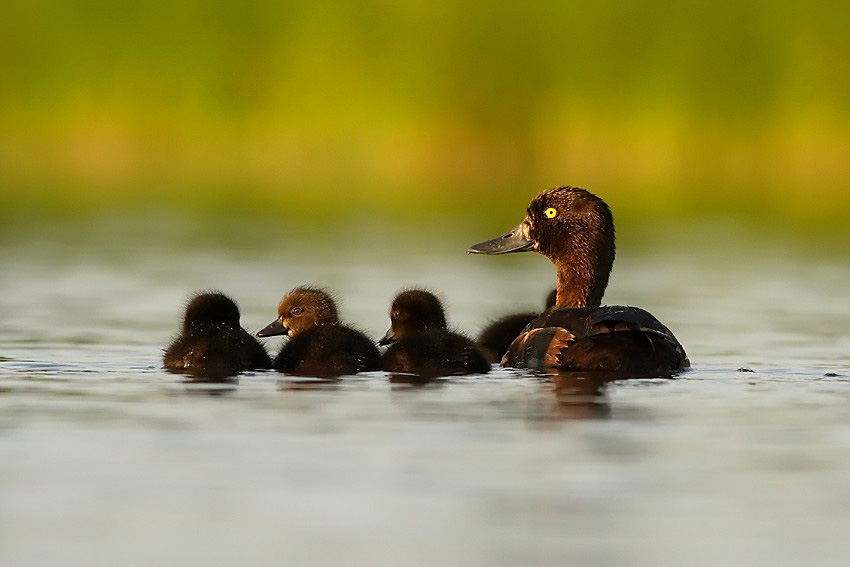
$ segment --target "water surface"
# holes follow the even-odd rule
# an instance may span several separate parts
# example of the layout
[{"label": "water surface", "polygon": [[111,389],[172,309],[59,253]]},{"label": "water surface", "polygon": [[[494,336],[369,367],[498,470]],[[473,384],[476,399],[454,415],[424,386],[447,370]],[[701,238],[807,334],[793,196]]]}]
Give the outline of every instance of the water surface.
[{"label": "water surface", "polygon": [[[474,335],[492,316],[540,306],[555,274],[546,260],[533,254],[503,258],[466,257],[466,245],[490,236],[440,230],[431,238],[402,238],[404,230],[352,230],[324,240],[285,234],[249,245],[208,243],[175,229],[113,221],[98,226],[35,229],[0,242],[0,517],[0,563],[7,565],[183,564],[512,565],[520,564],[647,565],[665,564],[844,565],[850,557],[850,384],[848,324],[850,265],[843,254],[714,234],[699,227],[659,234],[650,244],[621,246],[605,303],[640,305],[657,315],[683,342],[695,368],[674,380],[625,380],[602,389],[501,369],[485,377],[454,378],[419,386],[392,382],[380,372],[323,385],[303,384],[268,371],[244,374],[233,385],[190,384],[159,369],[162,349],[177,330],[180,307],[192,291],[217,287],[240,302],[243,324],[254,332],[273,319],[280,295],[297,284],[322,284],[338,293],[343,318],[378,339],[388,327],[387,309],[393,293],[405,285],[426,285],[443,295],[452,325]],[[281,340],[265,343],[276,352]]]}]

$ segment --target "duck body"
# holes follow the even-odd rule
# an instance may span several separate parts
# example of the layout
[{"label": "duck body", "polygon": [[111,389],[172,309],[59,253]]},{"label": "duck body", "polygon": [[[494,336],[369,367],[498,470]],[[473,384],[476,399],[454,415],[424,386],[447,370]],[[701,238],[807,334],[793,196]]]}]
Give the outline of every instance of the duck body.
[{"label": "duck body", "polygon": [[316,327],[299,334],[289,340],[274,360],[274,369],[283,373],[303,376],[334,377],[354,374],[365,371],[377,370],[380,366],[380,354],[371,340],[361,332],[343,325],[336,324]]},{"label": "duck body", "polygon": [[238,308],[233,300],[218,292],[199,294],[191,300],[186,309],[182,333],[166,348],[163,358],[163,366],[171,372],[187,374],[196,377],[216,378],[231,377],[247,370],[271,368],[272,362],[264,347],[251,335],[240,326]]},{"label": "duck body", "polygon": [[572,371],[601,371],[627,374],[632,377],[660,376],[686,368],[689,364],[685,351],[672,332],[647,311],[635,307],[605,306],[596,308],[566,308],[547,311],[532,321],[524,332],[510,345],[501,362],[503,366],[539,370],[556,369]]},{"label": "duck body", "polygon": [[339,322],[335,301],[325,290],[304,286],[291,290],[281,301],[278,308],[278,318],[256,334],[262,337],[280,335],[286,335],[290,337],[275,359],[274,368],[280,372],[294,375],[327,378],[354,374],[360,372],[380,369],[380,355],[375,345],[366,335]]},{"label": "duck body", "polygon": [[391,344],[382,357],[382,370],[393,373],[406,373],[429,377],[487,373],[492,368],[485,355],[473,341],[464,335],[448,330],[442,305],[435,295],[425,290],[412,289],[400,292],[393,301],[390,311],[391,327],[378,344]]},{"label": "duck body", "polygon": [[[539,314],[534,312],[525,312],[505,315],[487,325],[479,334],[476,342],[491,363],[499,363],[511,344]],[[545,306],[547,310],[554,306],[556,298],[555,289],[548,295]]]},{"label": "duck body", "polygon": [[499,254],[527,251],[535,251],[549,258],[557,269],[556,305],[534,319],[511,344],[501,361],[504,367],[612,372],[632,376],[666,375],[686,369],[690,364],[682,346],[670,330],[645,310],[636,307],[600,306],[613,264],[615,253],[613,217],[606,203],[595,195],[581,188],[565,186],[540,193],[530,204],[523,221],[503,236],[473,245],[467,252],[481,254]]}]

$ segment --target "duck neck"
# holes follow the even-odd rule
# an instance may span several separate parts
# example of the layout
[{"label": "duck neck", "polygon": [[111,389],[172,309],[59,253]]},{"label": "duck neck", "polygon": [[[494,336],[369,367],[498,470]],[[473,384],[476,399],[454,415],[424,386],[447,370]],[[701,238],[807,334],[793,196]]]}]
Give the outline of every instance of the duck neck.
[{"label": "duck neck", "polygon": [[599,237],[590,242],[584,242],[572,249],[572,253],[568,257],[553,259],[557,270],[557,287],[556,308],[571,308],[600,307],[613,265],[615,251],[613,238]]},{"label": "duck neck", "polygon": [[557,287],[556,308],[569,308],[600,307],[606,284],[600,285],[599,278],[595,277],[588,278],[588,273],[575,267],[561,264],[557,266]]}]

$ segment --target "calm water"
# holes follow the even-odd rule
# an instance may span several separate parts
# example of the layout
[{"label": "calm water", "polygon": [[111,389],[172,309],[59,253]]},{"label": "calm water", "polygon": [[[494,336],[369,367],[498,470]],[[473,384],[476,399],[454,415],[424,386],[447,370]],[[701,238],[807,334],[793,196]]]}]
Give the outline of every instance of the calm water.
[{"label": "calm water", "polygon": [[501,369],[484,378],[458,378],[418,387],[392,383],[380,372],[312,388],[267,372],[242,375],[235,386],[189,384],[159,369],[162,348],[177,330],[180,307],[192,290],[220,288],[238,299],[246,328],[257,330],[273,319],[281,293],[300,283],[322,284],[338,292],[343,317],[378,339],[386,329],[388,301],[402,285],[426,285],[442,293],[453,325],[474,334],[491,316],[541,305],[554,274],[546,259],[533,255],[500,258],[466,257],[466,245],[494,234],[440,234],[439,239],[403,239],[391,232],[353,230],[323,243],[291,234],[247,246],[208,245],[178,230],[111,222],[92,226],[24,229],[0,243],[0,565],[290,564],[403,565],[632,564],[847,565],[850,553],[850,340],[846,329],[850,304],[850,265],[841,254],[821,255],[816,247],[779,245],[702,228],[663,233],[641,246],[622,245],[605,302],[645,306],[673,330],[687,349],[695,369],[675,380],[620,381],[595,395],[588,382],[567,384]]}]

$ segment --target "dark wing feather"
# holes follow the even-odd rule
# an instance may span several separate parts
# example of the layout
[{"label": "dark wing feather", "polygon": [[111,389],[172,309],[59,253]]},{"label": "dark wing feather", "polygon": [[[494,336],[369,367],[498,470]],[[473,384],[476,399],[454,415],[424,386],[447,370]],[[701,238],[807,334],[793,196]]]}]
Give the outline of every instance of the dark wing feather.
[{"label": "dark wing feather", "polygon": [[560,309],[547,311],[531,322],[525,332],[511,345],[502,362],[503,366],[511,366],[541,369],[554,367],[562,369],[625,372],[643,375],[680,370],[690,365],[684,350],[670,330],[648,312],[640,308],[623,306],[607,306],[598,308]]}]

